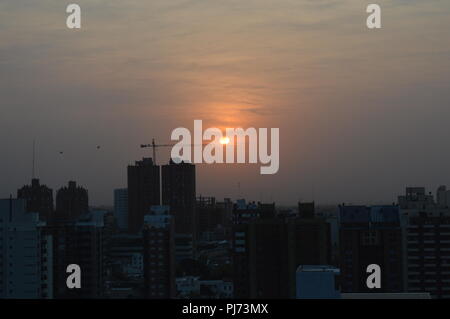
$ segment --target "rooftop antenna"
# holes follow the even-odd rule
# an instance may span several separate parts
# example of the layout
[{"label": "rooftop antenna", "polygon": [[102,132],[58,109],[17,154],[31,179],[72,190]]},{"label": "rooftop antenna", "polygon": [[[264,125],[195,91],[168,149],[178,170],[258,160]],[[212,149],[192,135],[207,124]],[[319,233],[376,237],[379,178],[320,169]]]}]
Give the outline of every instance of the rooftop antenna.
[{"label": "rooftop antenna", "polygon": [[33,139],[33,145],[32,162],[32,179],[36,178],[35,177],[35,139]]},{"label": "rooftop antenna", "polygon": [[9,222],[13,221],[12,220],[13,206],[12,208],[13,199],[12,194],[10,194],[9,203]]}]

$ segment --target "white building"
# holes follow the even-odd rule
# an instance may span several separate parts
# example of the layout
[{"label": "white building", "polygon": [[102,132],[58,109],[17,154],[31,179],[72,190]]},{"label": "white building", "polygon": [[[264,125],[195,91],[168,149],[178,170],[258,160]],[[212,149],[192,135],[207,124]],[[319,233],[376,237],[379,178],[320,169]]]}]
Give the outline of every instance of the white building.
[{"label": "white building", "polygon": [[26,201],[21,199],[5,199],[0,201],[0,298],[25,299],[52,298],[52,288],[53,284],[52,275],[52,237],[44,234],[42,230],[43,223],[39,221],[39,217],[38,213],[30,213],[26,212]]}]

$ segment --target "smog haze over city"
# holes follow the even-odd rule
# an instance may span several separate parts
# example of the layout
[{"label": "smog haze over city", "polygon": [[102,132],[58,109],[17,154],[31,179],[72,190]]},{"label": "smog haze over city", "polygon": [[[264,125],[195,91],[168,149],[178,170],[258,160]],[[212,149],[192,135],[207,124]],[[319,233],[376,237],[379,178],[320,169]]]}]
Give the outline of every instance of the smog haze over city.
[{"label": "smog haze over city", "polygon": [[[73,180],[88,189],[91,204],[113,204],[113,189],[127,186],[127,166],[144,157],[152,157],[151,148],[140,149],[142,143],[169,143],[172,130],[178,127],[192,128],[194,119],[203,120],[205,127],[280,128],[280,169],[276,175],[260,175],[259,165],[197,165],[197,195],[251,199],[293,205],[299,200],[314,200],[319,203],[391,203],[408,186],[424,186],[434,191],[440,184],[450,184],[450,152],[446,144],[450,131],[450,2],[446,0],[411,1],[377,1],[383,9],[383,29],[367,30],[364,0],[310,0],[245,1],[157,0],[151,1],[77,0],[83,11],[81,30],[68,30],[65,23],[65,2],[54,0],[0,1],[0,140],[2,159],[0,169],[0,197],[5,198],[31,180],[34,139],[36,144],[36,177],[55,190]],[[160,148],[157,154],[158,165],[168,163],[171,148]]]}]

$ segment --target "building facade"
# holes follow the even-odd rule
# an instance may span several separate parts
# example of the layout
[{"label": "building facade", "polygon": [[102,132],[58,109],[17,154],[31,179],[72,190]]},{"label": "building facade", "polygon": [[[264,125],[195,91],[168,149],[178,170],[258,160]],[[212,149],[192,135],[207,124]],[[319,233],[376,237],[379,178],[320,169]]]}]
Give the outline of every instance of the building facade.
[{"label": "building facade", "polygon": [[380,265],[381,269],[381,288],[376,290],[375,292],[403,292],[403,257],[402,232],[400,222],[399,210],[397,206],[349,206],[343,205],[339,207],[340,211],[339,219],[340,225],[340,267],[343,292],[373,292],[367,285],[367,267],[372,264]]},{"label": "building facade", "polygon": [[233,251],[234,294],[236,298],[296,298],[296,270],[299,265],[312,265],[329,264],[330,258],[330,241],[329,226],[323,219],[305,218],[284,219],[280,218],[262,218],[256,214],[249,212],[247,206],[245,214],[257,216],[250,219],[241,214],[239,221],[247,220],[233,226],[233,239],[232,243]]},{"label": "building facade", "polygon": [[68,186],[60,188],[57,193],[56,198],[56,213],[54,217],[55,221],[68,220],[74,220],[81,216],[89,211],[89,201],[88,192],[84,187],[78,186],[75,181],[69,181]]},{"label": "building facade", "polygon": [[0,200],[0,298],[25,299],[53,298],[52,237],[44,232],[45,224],[40,221],[38,213],[33,213],[27,212],[27,201],[23,199],[14,199],[10,199]]},{"label": "building facade", "polygon": [[128,230],[128,189],[124,188],[126,189],[118,189],[114,190],[114,215],[116,220],[117,226],[120,230]]},{"label": "building facade", "polygon": [[128,166],[128,228],[130,232],[137,232],[141,230],[144,222],[144,215],[148,214],[151,206],[160,204],[160,170],[159,166],[156,166],[151,158],[143,158],[143,161],[136,161],[134,165]]},{"label": "building facade", "polygon": [[174,229],[173,218],[170,214],[168,206],[152,206],[151,210],[151,214],[145,216],[143,233],[144,245],[144,280],[145,294],[147,298],[156,299],[162,299],[173,298],[176,296],[175,277],[175,254]]}]

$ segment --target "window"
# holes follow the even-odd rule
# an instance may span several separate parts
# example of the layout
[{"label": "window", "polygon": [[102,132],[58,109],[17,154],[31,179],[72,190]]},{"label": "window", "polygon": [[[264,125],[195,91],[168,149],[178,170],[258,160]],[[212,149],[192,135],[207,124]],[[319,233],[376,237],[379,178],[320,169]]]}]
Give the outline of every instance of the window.
[{"label": "window", "polygon": [[362,244],[366,246],[375,245],[377,245],[379,241],[378,234],[376,231],[364,231],[362,235]]}]

